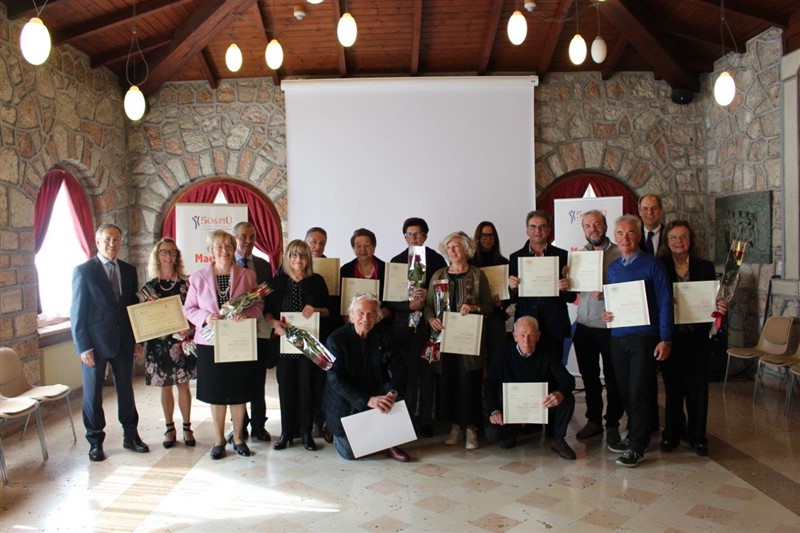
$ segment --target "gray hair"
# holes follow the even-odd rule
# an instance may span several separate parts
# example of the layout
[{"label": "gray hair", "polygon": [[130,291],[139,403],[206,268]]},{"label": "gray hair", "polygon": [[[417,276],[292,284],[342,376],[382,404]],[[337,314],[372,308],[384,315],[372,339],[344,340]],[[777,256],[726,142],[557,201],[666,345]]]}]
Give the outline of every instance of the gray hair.
[{"label": "gray hair", "polygon": [[355,308],[356,303],[364,301],[365,302],[376,302],[376,309],[380,309],[381,303],[377,296],[373,293],[369,292],[362,292],[356,294],[351,300],[348,309],[348,316],[350,316],[352,322],[352,314]]},{"label": "gray hair", "polygon": [[539,324],[538,320],[534,317],[528,315],[524,315],[517,319],[514,323],[514,332],[517,332],[519,326],[524,322],[529,323],[535,327],[536,331],[540,331]]},{"label": "gray hair", "polygon": [[638,199],[637,204],[637,208],[640,209],[642,204],[643,200],[649,197],[655,199],[659,208],[663,210],[663,205],[661,200],[660,197],[654,194],[645,194]]},{"label": "gray hair", "polygon": [[458,239],[465,250],[468,258],[470,258],[474,256],[476,250],[476,246],[474,241],[462,231],[454,232],[449,234],[440,242],[439,249],[444,256],[447,256],[447,244],[454,239]]},{"label": "gray hair", "polygon": [[607,219],[604,213],[601,211],[597,209],[592,209],[594,210],[590,210],[583,213],[583,217],[585,217],[589,215],[598,216],[602,217],[603,224],[607,226]]},{"label": "gray hair", "polygon": [[122,231],[117,225],[109,223],[102,223],[97,229],[95,235],[96,240],[102,236],[105,231],[110,230],[115,230],[120,233],[120,236],[122,236]]},{"label": "gray hair", "polygon": [[238,223],[233,227],[233,233],[236,234],[240,228],[248,228],[253,229],[257,236],[257,231],[252,223],[251,223],[247,221],[243,221]]}]

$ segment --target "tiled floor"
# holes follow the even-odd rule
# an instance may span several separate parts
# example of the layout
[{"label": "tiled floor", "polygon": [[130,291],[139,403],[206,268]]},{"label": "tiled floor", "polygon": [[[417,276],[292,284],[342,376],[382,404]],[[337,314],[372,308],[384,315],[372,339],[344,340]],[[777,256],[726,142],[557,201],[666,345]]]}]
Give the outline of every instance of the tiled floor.
[{"label": "tiled floor", "polygon": [[[579,454],[576,462],[561,461],[538,436],[528,437],[513,451],[486,444],[474,452],[442,445],[446,427],[435,438],[418,441],[406,447],[415,460],[403,465],[378,456],[349,463],[340,459],[330,444],[310,453],[298,445],[279,452],[261,443],[251,445],[255,455],[247,459],[232,454],[218,462],[207,456],[211,439],[210,414],[206,405],[195,401],[192,414],[199,446],[193,449],[180,444],[169,451],[161,447],[163,421],[157,391],[138,382],[136,387],[142,437],[152,446],[150,455],[138,455],[122,449],[119,424],[109,425],[105,463],[90,463],[87,458],[88,447],[83,438],[73,445],[67,419],[55,413],[44,422],[51,459],[43,463],[35,431],[6,438],[3,443],[12,482],[2,489],[0,528],[3,532],[52,531],[404,531],[531,531],[557,529],[573,531],[800,531],[800,406],[795,405],[788,419],[782,416],[782,394],[771,389],[757,406],[751,404],[752,383],[731,382],[724,398],[719,384],[711,384],[710,458],[698,458],[685,446],[668,455],[653,449],[637,469],[618,468],[599,437],[578,443],[573,434],[583,425],[583,395],[576,394],[578,406],[567,438]],[[275,385],[270,371],[268,428],[274,435],[280,431]],[[109,420],[115,418],[114,390],[106,389],[105,407]],[[80,409],[77,405],[73,414],[80,425]]]}]

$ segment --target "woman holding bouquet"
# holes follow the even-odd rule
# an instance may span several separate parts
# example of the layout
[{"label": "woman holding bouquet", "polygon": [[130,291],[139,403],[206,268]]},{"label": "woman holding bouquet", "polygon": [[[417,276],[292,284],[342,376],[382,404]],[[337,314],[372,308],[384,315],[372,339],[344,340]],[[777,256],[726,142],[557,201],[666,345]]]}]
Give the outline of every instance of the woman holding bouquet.
[{"label": "woman holding bouquet", "polygon": [[[482,397],[481,392],[484,357],[442,353],[439,361],[434,363],[434,370],[441,374],[436,413],[439,420],[452,423],[452,428],[444,444],[455,445],[466,432],[466,449],[477,449],[479,445],[475,427],[481,422],[482,410]],[[448,302],[449,310],[465,315],[472,313],[488,314],[493,310],[494,304],[488,280],[480,269],[467,263],[475,251],[475,243],[462,232],[448,234],[440,245],[440,250],[446,255],[451,265],[435,272],[431,279],[424,316],[434,331],[443,331],[442,319],[436,315],[434,283],[443,279],[448,281]]]},{"label": "woman holding bouquet", "polygon": [[[669,359],[661,363],[666,395],[665,425],[660,446],[661,452],[670,452],[678,446],[681,438],[687,438],[697,456],[708,455],[706,431],[708,404],[708,366],[709,354],[708,323],[675,325],[672,350]],[[667,224],[662,234],[667,237],[660,242],[658,253],[665,265],[671,282],[714,281],[716,277],[713,263],[699,258],[695,254],[695,237],[687,221],[677,220]],[[720,298],[717,302],[717,312],[727,313],[728,303]],[[687,411],[684,415],[684,402]]]},{"label": "woman holding bouquet", "polygon": [[[281,320],[281,312],[301,312],[305,318],[310,318],[315,312],[319,312],[321,320],[329,316],[329,310],[326,306],[329,298],[327,286],[323,278],[313,272],[313,266],[310,247],[302,240],[297,239],[290,242],[286,249],[284,257],[284,270],[273,281],[273,292],[266,297],[264,317],[277,335],[285,335],[284,325]],[[314,402],[320,400],[313,397],[314,381],[321,370],[302,354],[290,354],[280,353],[277,364],[277,383],[278,381],[282,431],[280,438],[272,447],[277,450],[285,449],[295,435],[299,434],[306,449],[312,451],[318,449],[311,435],[313,419]]]},{"label": "woman holding bouquet", "polygon": [[[146,384],[161,387],[161,402],[167,429],[163,443],[165,449],[175,446],[177,434],[173,419],[175,403],[173,392],[173,385],[177,387],[179,408],[183,421],[183,438],[185,445],[192,447],[196,444],[191,427],[191,399],[190,380],[196,378],[196,356],[184,354],[180,342],[171,335],[147,341],[146,345],[145,360]],[[162,238],[152,249],[148,264],[148,273],[151,278],[142,291],[151,293],[153,298],[164,298],[177,295],[185,302],[189,284],[184,268],[181,255],[174,240],[170,238]]]},{"label": "woman holding bouquet", "polygon": [[[236,241],[232,235],[221,229],[208,234],[207,245],[213,261],[210,265],[191,275],[189,289],[184,307],[184,314],[197,328],[194,338],[197,347],[197,399],[210,404],[214,428],[214,444],[210,456],[215,460],[224,457],[226,441],[224,433],[227,407],[230,406],[233,423],[233,448],[240,456],[251,456],[250,451],[242,437],[245,409],[245,404],[257,395],[258,385],[257,377],[258,365],[257,361],[214,363],[214,342],[209,342],[201,333],[201,328],[223,318],[220,313],[222,306],[233,298],[247,293],[257,287],[255,273],[236,264],[234,260]],[[263,299],[257,299],[254,303],[233,315],[233,320],[256,318],[262,313]]]}]

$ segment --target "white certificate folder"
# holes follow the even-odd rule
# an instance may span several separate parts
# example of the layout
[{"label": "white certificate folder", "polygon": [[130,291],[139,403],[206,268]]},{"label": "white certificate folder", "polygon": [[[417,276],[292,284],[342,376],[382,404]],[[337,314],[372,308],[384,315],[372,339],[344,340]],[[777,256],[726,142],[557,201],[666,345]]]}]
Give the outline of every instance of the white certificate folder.
[{"label": "white certificate folder", "polygon": [[340,419],[355,457],[357,458],[413,441],[417,439],[405,401],[397,401],[389,413],[382,413],[377,409],[371,409]]},{"label": "white certificate folder", "polygon": [[533,383],[503,383],[503,421],[507,424],[521,424],[525,423],[542,424],[548,424],[548,409],[542,406],[544,399],[548,393],[548,382],[535,382]]}]

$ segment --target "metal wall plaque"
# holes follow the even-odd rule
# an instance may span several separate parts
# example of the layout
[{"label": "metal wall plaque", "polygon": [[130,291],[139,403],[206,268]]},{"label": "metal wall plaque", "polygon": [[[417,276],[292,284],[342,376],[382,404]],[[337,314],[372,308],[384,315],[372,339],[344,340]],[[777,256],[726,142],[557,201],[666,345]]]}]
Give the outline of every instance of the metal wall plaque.
[{"label": "metal wall plaque", "polygon": [[772,263],[772,191],[764,191],[716,198],[715,203],[716,224],[715,237],[715,264],[724,264],[732,241],[736,239],[747,241],[748,245],[744,258],[744,263],[755,264]]}]

